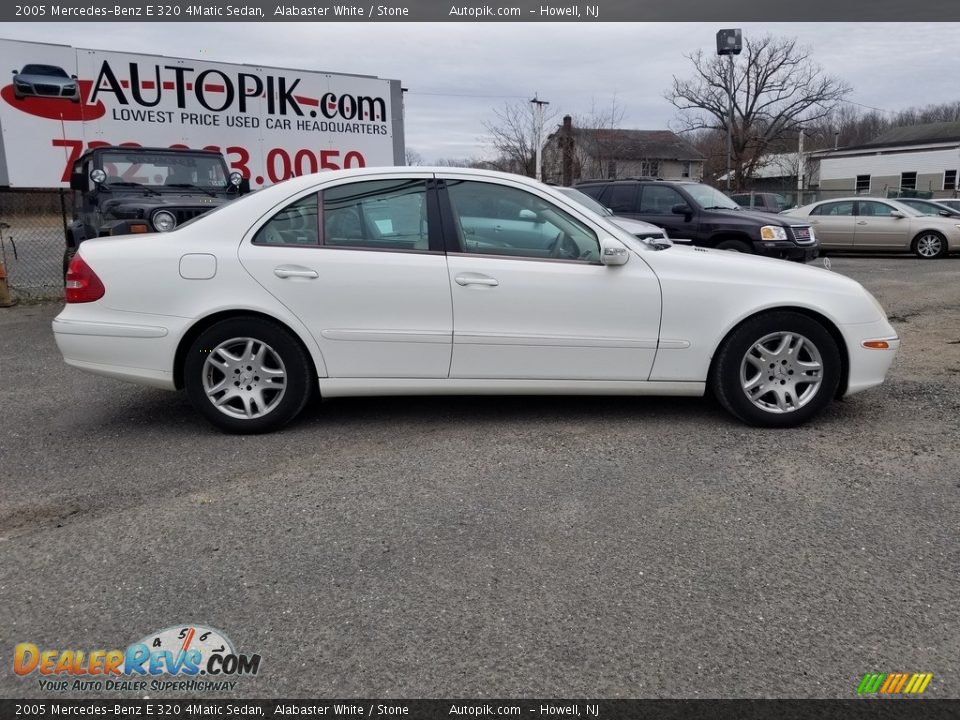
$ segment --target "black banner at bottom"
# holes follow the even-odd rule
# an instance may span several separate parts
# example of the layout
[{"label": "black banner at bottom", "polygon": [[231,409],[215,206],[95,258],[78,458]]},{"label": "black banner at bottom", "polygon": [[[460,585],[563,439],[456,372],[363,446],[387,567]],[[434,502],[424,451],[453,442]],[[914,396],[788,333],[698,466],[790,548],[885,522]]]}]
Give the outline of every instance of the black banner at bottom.
[{"label": "black banner at bottom", "polygon": [[960,700],[907,699],[805,700],[671,700],[503,699],[385,700],[357,699],[335,700],[209,700],[152,700],[53,700],[45,698],[32,700],[0,700],[0,719],[7,720],[18,718],[45,720],[49,718],[128,718],[132,717],[193,719],[206,717],[259,718],[286,720],[301,718],[361,718],[365,720],[438,720],[488,718],[526,718],[530,720],[569,718],[580,720],[765,720],[805,720],[809,718],[854,720],[891,719],[960,719]]}]

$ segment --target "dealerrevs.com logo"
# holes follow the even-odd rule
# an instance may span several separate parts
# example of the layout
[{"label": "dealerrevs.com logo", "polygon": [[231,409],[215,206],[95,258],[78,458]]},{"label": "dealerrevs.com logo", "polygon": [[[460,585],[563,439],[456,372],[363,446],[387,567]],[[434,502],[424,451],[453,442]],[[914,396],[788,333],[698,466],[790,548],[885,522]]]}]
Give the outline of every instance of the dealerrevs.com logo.
[{"label": "dealerrevs.com logo", "polygon": [[37,676],[40,690],[57,692],[96,691],[222,691],[235,689],[239,676],[255,676],[260,669],[261,655],[236,653],[232,642],[220,631],[200,625],[181,625],[167,628],[149,635],[123,649],[47,649],[32,643],[18,643],[14,651],[14,673],[22,677]]}]

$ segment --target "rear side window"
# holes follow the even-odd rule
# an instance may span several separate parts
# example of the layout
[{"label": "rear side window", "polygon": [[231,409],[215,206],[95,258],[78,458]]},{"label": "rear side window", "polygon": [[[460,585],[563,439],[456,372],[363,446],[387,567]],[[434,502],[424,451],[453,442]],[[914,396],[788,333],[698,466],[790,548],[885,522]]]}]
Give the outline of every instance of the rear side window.
[{"label": "rear side window", "polygon": [[273,216],[256,234],[253,240],[254,244],[277,245],[319,246],[318,221],[318,200],[316,194],[311,194],[287,206]]},{"label": "rear side window", "polygon": [[815,208],[809,213],[812,215],[837,216],[853,216],[854,213],[853,208],[854,203],[851,201],[843,201],[841,202],[826,203]]},{"label": "rear side window", "polygon": [[323,245],[334,247],[403,251],[429,251],[429,236],[426,181],[415,179],[398,179],[349,183],[323,191]]},{"label": "rear side window", "polygon": [[633,184],[612,184],[607,187],[600,198],[602,204],[611,209],[615,214],[624,213],[636,213],[636,201],[638,186]]}]

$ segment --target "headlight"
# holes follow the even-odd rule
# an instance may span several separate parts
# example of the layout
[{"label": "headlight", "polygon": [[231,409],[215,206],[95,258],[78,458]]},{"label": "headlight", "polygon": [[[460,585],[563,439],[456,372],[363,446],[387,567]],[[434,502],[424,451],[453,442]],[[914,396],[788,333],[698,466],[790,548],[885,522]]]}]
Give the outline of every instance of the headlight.
[{"label": "headlight", "polygon": [[761,229],[761,239],[766,241],[783,240],[787,240],[786,230],[782,227],[778,226],[763,226]]},{"label": "headlight", "polygon": [[816,241],[816,236],[814,230],[815,229],[811,226],[809,229],[809,237],[811,241]]},{"label": "headlight", "polygon": [[159,210],[152,217],[152,223],[155,229],[160,232],[166,232],[170,231],[176,227],[176,218],[171,212],[164,210]]}]

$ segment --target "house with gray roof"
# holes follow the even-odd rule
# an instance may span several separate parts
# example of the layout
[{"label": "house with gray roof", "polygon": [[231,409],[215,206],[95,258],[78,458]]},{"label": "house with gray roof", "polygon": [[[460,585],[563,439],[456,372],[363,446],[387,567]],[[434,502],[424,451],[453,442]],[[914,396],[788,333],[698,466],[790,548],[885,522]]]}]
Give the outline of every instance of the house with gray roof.
[{"label": "house with gray roof", "polygon": [[866,144],[811,152],[806,156],[810,170],[810,186],[825,190],[838,191],[875,196],[910,195],[916,194],[937,197],[958,197],[958,171],[960,167],[960,122],[940,122],[893,128],[884,132]]},{"label": "house with gray roof", "polygon": [[689,143],[670,130],[643,130],[573,127],[571,116],[567,115],[558,129],[547,137],[543,150],[543,173],[546,181],[570,186],[579,181],[599,178],[610,179],[640,177],[656,177],[673,180],[684,179],[700,180],[703,172],[704,157]]}]

